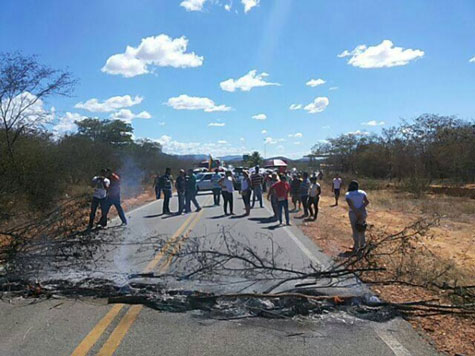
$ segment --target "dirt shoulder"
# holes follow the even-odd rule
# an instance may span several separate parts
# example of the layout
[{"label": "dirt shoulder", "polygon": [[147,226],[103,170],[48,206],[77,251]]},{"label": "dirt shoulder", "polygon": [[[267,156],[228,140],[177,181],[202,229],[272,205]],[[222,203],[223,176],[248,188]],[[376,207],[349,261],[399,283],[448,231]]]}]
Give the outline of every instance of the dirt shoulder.
[{"label": "dirt shoulder", "polygon": [[[451,266],[454,276],[466,285],[475,285],[475,215],[471,212],[475,207],[474,199],[455,197],[430,195],[421,199],[416,200],[407,195],[391,190],[379,191],[367,191],[371,203],[368,209],[368,222],[373,233],[390,234],[400,231],[420,218],[431,218],[436,214],[441,215],[440,224],[435,227],[414,246],[416,250],[420,248],[433,254],[439,263]],[[340,259],[339,255],[352,248],[351,228],[348,219],[348,209],[343,197],[339,206],[333,206],[334,202],[329,186],[324,185],[317,222],[302,222],[301,227],[306,234],[329,255],[336,259]],[[427,336],[439,350],[452,355],[460,354],[475,355],[475,320],[449,315],[428,316],[408,320],[416,330]],[[392,302],[405,302],[438,298],[440,296],[435,292],[424,288],[398,285],[377,285],[370,288],[384,300]],[[426,264],[434,263],[433,259]]]}]

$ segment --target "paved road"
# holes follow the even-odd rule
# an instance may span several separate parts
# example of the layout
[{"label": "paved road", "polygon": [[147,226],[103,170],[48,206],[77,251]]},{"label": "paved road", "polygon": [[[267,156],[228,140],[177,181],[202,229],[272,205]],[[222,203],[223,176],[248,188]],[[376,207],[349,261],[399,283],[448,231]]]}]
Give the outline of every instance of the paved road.
[{"label": "paved road", "polygon": [[[356,318],[343,312],[332,312],[311,319],[297,318],[286,320],[257,318],[226,321],[207,318],[196,312],[178,313],[160,312],[138,305],[108,304],[103,300],[91,299],[79,300],[61,299],[31,304],[27,303],[0,304],[0,355],[10,356],[23,355],[201,355],[323,355],[433,355],[437,353],[401,319],[378,323]],[[130,273],[178,271],[181,267],[168,264],[164,255],[150,243],[150,238],[159,236],[163,241],[176,242],[176,248],[186,246],[187,240],[198,237],[219,249],[223,230],[237,240],[249,242],[258,251],[265,252],[269,247],[269,239],[282,248],[278,262],[294,268],[307,269],[310,263],[325,266],[331,262],[297,227],[278,227],[264,219],[270,215],[268,207],[252,209],[252,218],[224,217],[221,207],[211,206],[211,195],[202,194],[198,198],[204,209],[199,213],[170,217],[161,215],[161,201],[150,203],[128,213],[129,225],[125,228],[112,228],[103,233],[111,231],[120,236],[116,248],[101,252],[105,257],[97,261],[93,271],[75,272],[116,279],[118,283],[125,282]],[[213,283],[194,284],[195,288],[214,290],[223,288],[227,291],[262,291],[269,287],[269,280],[258,284],[237,280],[231,283]],[[366,288],[345,280],[345,291],[353,293],[366,293]],[[243,214],[242,201],[235,195],[235,214]],[[293,286],[285,285],[281,289]],[[65,274],[72,271],[61,271]]]}]

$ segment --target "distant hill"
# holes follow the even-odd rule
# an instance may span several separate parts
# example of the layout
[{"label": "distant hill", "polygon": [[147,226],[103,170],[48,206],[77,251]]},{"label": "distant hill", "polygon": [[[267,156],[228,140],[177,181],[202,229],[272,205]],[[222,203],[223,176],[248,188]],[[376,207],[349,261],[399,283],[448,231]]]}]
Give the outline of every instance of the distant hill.
[{"label": "distant hill", "polygon": [[227,155],[229,156],[224,156],[217,158],[220,159],[222,161],[227,162],[238,161],[242,161],[242,155]]}]

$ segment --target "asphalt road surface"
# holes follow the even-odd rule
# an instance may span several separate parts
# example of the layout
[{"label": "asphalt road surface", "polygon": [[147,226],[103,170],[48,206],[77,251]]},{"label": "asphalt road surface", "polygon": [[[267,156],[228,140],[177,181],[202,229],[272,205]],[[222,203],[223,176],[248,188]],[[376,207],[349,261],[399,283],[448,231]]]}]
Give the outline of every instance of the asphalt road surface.
[{"label": "asphalt road surface", "polygon": [[[225,355],[398,355],[436,355],[436,351],[412,329],[408,323],[398,318],[383,322],[374,322],[353,316],[343,311],[328,312],[311,318],[301,317],[278,319],[254,317],[223,320],[207,317],[195,311],[182,313],[160,312],[140,305],[108,304],[105,299],[84,298],[76,299],[50,299],[33,304],[29,301],[0,304],[0,356],[29,355]],[[243,213],[243,202],[236,193],[234,201],[236,217],[224,217],[222,207],[212,206],[212,195],[201,193],[198,198],[203,210],[180,216],[161,216],[162,200],[150,203],[127,213],[129,226],[121,228],[112,227],[98,234],[115,233],[111,236],[118,236],[115,247],[101,253],[104,257],[94,262],[95,267],[86,271],[67,269],[51,272],[56,277],[67,274],[76,278],[93,275],[99,278],[110,278],[124,284],[131,274],[146,272],[163,273],[180,271],[182,266],[175,266],[161,251],[150,244],[150,238],[159,236],[164,243],[173,244],[176,253],[194,238],[219,250],[222,246],[222,233],[227,234],[237,241],[244,241],[263,253],[273,246],[279,246],[278,263],[298,269],[309,268],[309,264],[327,266],[331,262],[296,226],[280,227],[265,218],[270,217],[269,203],[263,208],[252,209],[250,218],[238,216]],[[264,280],[257,283],[247,280],[224,277],[215,282],[185,282],[191,287],[206,291],[261,292],[272,286],[272,281]],[[351,279],[339,284],[335,281],[321,281],[330,285],[326,292],[366,294],[368,290]],[[288,283],[279,287],[276,291],[292,287]],[[176,210],[176,198],[172,199],[172,210]]]}]

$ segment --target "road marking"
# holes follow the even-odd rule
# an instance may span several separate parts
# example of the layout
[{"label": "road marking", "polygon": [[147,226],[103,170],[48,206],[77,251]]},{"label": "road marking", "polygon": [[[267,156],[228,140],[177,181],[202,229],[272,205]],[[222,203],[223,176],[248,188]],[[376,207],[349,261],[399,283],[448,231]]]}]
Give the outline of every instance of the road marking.
[{"label": "road marking", "polygon": [[127,312],[121,320],[99,352],[96,356],[105,356],[112,355],[120,344],[123,338],[126,334],[138,316],[143,307],[142,305],[133,305]]},{"label": "road marking", "polygon": [[[143,307],[143,305],[133,305],[127,312],[113,331],[108,339],[100,350],[97,356],[112,356],[119,346],[130,328],[135,321]],[[201,210],[194,218],[194,220],[188,225],[182,225],[171,240],[178,241],[167,259],[159,268],[159,273],[164,272],[170,265],[174,255],[180,248],[183,241],[188,238],[189,234],[199,221],[205,210]],[[155,257],[145,269],[146,272],[150,272],[157,265],[161,258],[161,256],[157,261]],[[165,251],[167,251],[171,244],[167,244],[167,248],[162,249],[159,254],[163,257]],[[188,226],[182,239],[180,241],[178,236],[184,231],[184,226]],[[209,201],[209,197],[205,202],[205,204]],[[186,222],[192,218],[192,214]]]},{"label": "road marking", "polygon": [[115,304],[109,311],[96,325],[82,341],[76,348],[70,356],[83,356],[87,354],[92,347],[98,340],[110,324],[115,318],[119,313],[125,305],[123,304]]},{"label": "road marking", "polygon": [[[300,249],[312,262],[316,263],[321,266],[324,266],[324,264],[316,258],[316,256],[301,242],[299,238],[295,236],[289,227],[284,227],[284,231],[286,231],[289,236],[295,243]],[[270,210],[266,204],[263,204],[266,210],[273,215],[275,213],[274,212]]]},{"label": "road marking", "polygon": [[373,325],[373,328],[379,337],[393,352],[396,356],[411,356],[411,353],[392,335],[388,330],[383,327]]},{"label": "road marking", "polygon": [[[108,327],[125,305],[123,304],[118,304],[113,306],[109,312],[101,319],[86,337],[81,342],[72,353],[71,356],[85,356],[99,339]],[[163,257],[164,253],[179,236],[195,216],[190,215],[183,223],[170,239],[167,242],[163,248],[145,268],[144,273],[148,272],[159,263],[160,259]],[[154,202],[147,204],[150,205]]]}]

